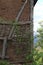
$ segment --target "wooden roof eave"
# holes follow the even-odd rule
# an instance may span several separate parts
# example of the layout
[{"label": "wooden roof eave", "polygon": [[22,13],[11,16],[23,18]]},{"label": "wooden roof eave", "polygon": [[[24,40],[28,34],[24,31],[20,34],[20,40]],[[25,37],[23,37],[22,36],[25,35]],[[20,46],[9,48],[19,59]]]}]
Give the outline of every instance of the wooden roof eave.
[{"label": "wooden roof eave", "polygon": [[35,5],[36,4],[38,0],[34,0],[34,7]]}]

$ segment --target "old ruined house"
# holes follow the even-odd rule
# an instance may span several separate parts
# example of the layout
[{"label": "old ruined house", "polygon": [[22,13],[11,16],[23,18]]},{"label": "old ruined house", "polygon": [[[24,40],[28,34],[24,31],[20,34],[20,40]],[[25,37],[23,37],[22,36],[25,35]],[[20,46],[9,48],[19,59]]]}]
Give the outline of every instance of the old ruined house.
[{"label": "old ruined house", "polygon": [[[33,34],[33,8],[35,5],[37,1],[38,0],[0,0],[0,57],[1,59],[5,59],[12,62],[19,64],[25,62],[26,62],[25,59],[25,57],[26,53],[30,53],[31,49],[32,51],[33,43],[29,41],[29,43],[27,40],[32,38]],[[19,28],[20,34],[17,36],[21,36],[21,34],[24,38],[24,41],[20,41],[22,42],[20,44],[17,40],[17,38],[15,33],[15,29],[13,24],[11,23],[13,22],[15,21],[19,23],[17,24]],[[28,39],[25,35],[25,32],[29,32],[28,33],[30,32],[29,38]],[[19,50],[20,48],[20,53],[18,54],[16,53],[18,48]],[[27,42],[28,44],[29,50],[27,50]],[[27,61],[30,62],[32,61]]]}]

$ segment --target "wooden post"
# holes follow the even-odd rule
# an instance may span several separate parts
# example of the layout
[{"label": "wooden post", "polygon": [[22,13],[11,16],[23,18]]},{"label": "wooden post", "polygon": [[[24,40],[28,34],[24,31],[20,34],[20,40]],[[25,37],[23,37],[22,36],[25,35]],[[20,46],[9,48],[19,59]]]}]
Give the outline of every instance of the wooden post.
[{"label": "wooden post", "polygon": [[31,22],[30,26],[31,32],[31,52],[33,48],[33,10],[34,6],[33,5],[34,3],[33,2],[35,1],[31,0],[30,1],[31,11],[30,18]]},{"label": "wooden post", "polygon": [[7,38],[4,38],[3,45],[2,55],[2,59],[6,58],[5,57],[6,50]]}]

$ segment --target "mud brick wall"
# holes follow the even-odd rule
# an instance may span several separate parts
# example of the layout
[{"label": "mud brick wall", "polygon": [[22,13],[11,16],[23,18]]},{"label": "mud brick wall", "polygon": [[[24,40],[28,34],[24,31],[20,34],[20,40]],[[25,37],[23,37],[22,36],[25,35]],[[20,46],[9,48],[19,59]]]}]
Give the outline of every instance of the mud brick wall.
[{"label": "mud brick wall", "polygon": [[12,27],[12,25],[2,24],[0,24],[0,37],[8,37],[10,33],[10,31]]},{"label": "mud brick wall", "polygon": [[[26,54],[30,53],[29,54],[31,53],[31,40],[30,42],[31,36],[31,28],[30,24],[27,24],[23,25],[19,25],[18,28],[19,33],[17,33],[18,35],[18,39],[15,32],[15,29],[14,31],[12,37],[11,35],[12,40],[7,41],[7,43],[6,56],[7,56],[9,61],[11,62],[18,63],[22,62],[26,62],[25,58]],[[22,6],[24,2],[21,0],[0,0],[0,17],[4,19],[4,20],[15,20],[15,18],[17,17],[19,10],[20,12],[21,6]],[[31,0],[28,0],[28,1],[19,19],[19,21],[24,21],[22,22],[28,21],[29,23],[30,20],[31,15],[30,17],[31,12],[30,9],[31,9],[30,6],[30,2],[29,1]],[[0,33],[0,38],[1,36],[4,37],[6,36],[7,38],[9,35],[10,29],[11,31],[12,26],[6,25],[1,26],[0,24],[0,31],[3,31],[1,32]],[[2,54],[2,50],[3,46],[2,47],[3,43],[0,39],[0,54]],[[31,63],[31,60],[27,61],[29,62],[30,61]],[[20,39],[21,37],[22,39],[22,40]],[[29,36],[28,34],[29,32]],[[9,22],[10,21],[8,21],[8,22]],[[2,34],[3,34],[3,35],[2,36]],[[26,34],[27,34],[27,35],[26,36]],[[23,37],[24,38],[22,38],[22,37]],[[18,40],[19,40],[19,41],[18,42]],[[29,64],[28,63],[28,65],[29,65]]]},{"label": "mud brick wall", "polygon": [[[21,37],[19,36],[19,39],[16,37],[13,38],[14,39],[14,41],[8,41],[8,48],[7,48],[7,52],[6,52],[7,56],[9,56],[9,60],[12,61],[16,63],[16,62],[26,62],[25,57],[27,53],[31,53],[30,49],[31,50],[31,44],[29,40],[30,37],[28,36],[27,37],[25,35],[27,31],[29,33],[30,31],[29,25],[25,25],[24,26],[22,25],[22,26],[19,26],[20,29],[19,29],[19,32],[18,35],[22,35],[22,39],[20,39]],[[21,33],[23,33],[21,34]],[[30,35],[31,33],[29,35]],[[23,31],[24,30],[24,31]],[[29,30],[29,31],[28,30]],[[23,35],[22,34],[23,34]],[[28,34],[27,35],[28,35]]]},{"label": "mud brick wall", "polygon": [[[0,0],[0,17],[1,17],[6,20],[15,20],[15,19],[18,14],[20,10],[22,5],[23,5],[24,2],[21,0]],[[24,20],[22,21],[28,21],[30,17],[30,5],[28,4],[30,4],[29,0],[28,1],[28,2],[25,7],[19,19],[20,21]]]},{"label": "mud brick wall", "polygon": [[[31,38],[30,25],[28,24],[24,24],[26,25],[18,25],[16,29],[18,28],[17,32],[18,31],[17,35],[15,32],[15,29],[13,35],[13,36],[11,40],[7,41],[7,43],[6,56],[7,56],[9,61],[11,62],[18,63],[22,62],[26,62],[25,58],[26,60],[26,54],[29,53],[30,55],[31,51],[31,44],[30,40]],[[2,55],[3,43],[0,39],[0,55]],[[16,38],[15,36],[16,34]],[[17,36],[18,34],[18,38]],[[7,28],[8,28],[8,27],[7,26]],[[28,34],[29,34],[29,35],[28,36]],[[6,59],[7,61],[7,58]],[[29,59],[29,61],[30,61],[30,60]]]}]

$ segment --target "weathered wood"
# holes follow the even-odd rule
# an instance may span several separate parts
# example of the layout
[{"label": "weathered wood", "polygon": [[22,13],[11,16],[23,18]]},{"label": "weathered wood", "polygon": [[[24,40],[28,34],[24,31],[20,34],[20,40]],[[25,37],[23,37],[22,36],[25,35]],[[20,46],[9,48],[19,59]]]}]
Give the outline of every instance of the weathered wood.
[{"label": "weathered wood", "polygon": [[9,37],[10,38],[14,30],[14,25],[17,25],[15,24],[20,25],[30,24],[32,22],[30,21],[22,22],[24,21],[13,24],[13,26],[10,32]]},{"label": "weathered wood", "polygon": [[30,3],[31,8],[31,12],[30,16],[31,20],[32,23],[30,24],[31,36],[31,52],[34,46],[33,45],[33,39],[32,41],[33,37],[33,12],[34,4],[33,6],[34,1],[32,0],[30,0],[31,4]]},{"label": "weathered wood", "polygon": [[[4,40],[5,37],[0,37],[0,40]],[[8,38],[8,40],[12,40],[12,38]]]},{"label": "weathered wood", "polygon": [[16,20],[17,22],[19,18],[24,9],[25,5],[27,4],[27,0],[25,0],[25,1],[18,14],[16,18]]},{"label": "weathered wood", "polygon": [[[12,23],[14,22],[4,22],[6,21],[2,22],[0,20],[0,25],[15,25],[15,23],[16,22]],[[18,21],[20,22],[16,23],[18,25],[30,24],[32,22],[30,21],[24,21],[26,22],[22,21]]]},{"label": "weathered wood", "polygon": [[5,57],[6,50],[7,38],[5,38],[3,42],[3,46],[2,55],[2,59],[6,58]]},{"label": "weathered wood", "polygon": [[[8,59],[9,59],[9,56],[6,56],[3,58]],[[2,55],[0,55],[1,60],[2,59]]]},{"label": "weathered wood", "polygon": [[[21,14],[27,2],[27,0],[26,0],[20,10],[15,20],[17,22],[18,21]],[[9,36],[10,38],[14,30],[14,24],[10,32]]]}]

